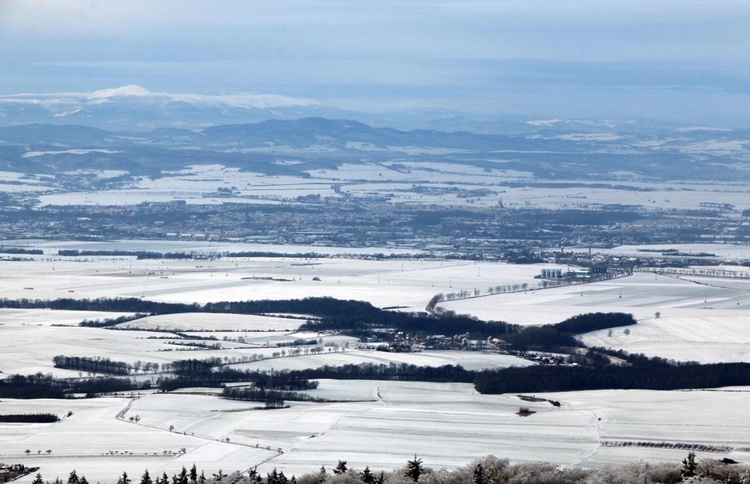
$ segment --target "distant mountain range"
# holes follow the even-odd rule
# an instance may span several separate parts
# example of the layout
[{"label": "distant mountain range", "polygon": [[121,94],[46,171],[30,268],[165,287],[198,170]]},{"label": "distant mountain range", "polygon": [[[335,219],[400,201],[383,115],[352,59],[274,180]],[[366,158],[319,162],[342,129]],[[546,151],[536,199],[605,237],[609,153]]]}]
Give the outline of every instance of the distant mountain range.
[{"label": "distant mountain range", "polygon": [[364,113],[321,104],[315,100],[270,94],[203,95],[152,92],[142,86],[131,85],[87,93],[64,93],[0,95],[0,127],[37,123],[62,125],[75,124],[111,130],[146,131],[164,127],[198,129],[219,125],[255,123],[271,119],[290,120],[312,117],[335,119],[354,119],[375,127],[388,127],[404,130],[424,129],[450,132],[463,131],[486,134],[520,134],[540,132],[561,133],[572,131],[587,133],[602,133],[618,129],[652,131],[654,126],[643,121],[636,123],[615,123],[609,120],[565,120],[514,115],[499,116],[477,113],[469,113],[432,109],[406,109],[399,111],[380,113]]},{"label": "distant mountain range", "polygon": [[118,88],[85,93],[23,94],[0,96],[0,125],[11,125],[35,123],[58,124],[76,124],[115,130],[147,130],[163,127],[181,127],[193,129],[220,124],[256,122],[271,118],[288,119],[319,115],[340,117],[341,111],[322,107],[313,100],[293,98],[276,95],[222,95],[172,94],[152,92],[140,86],[131,85]]},{"label": "distant mountain range", "polygon": [[429,130],[402,131],[391,128],[372,127],[357,121],[312,117],[293,120],[268,120],[256,123],[220,125],[197,130],[173,128],[159,128],[148,131],[112,131],[87,126],[39,124],[0,127],[0,170],[25,173],[52,174],[69,171],[94,170],[121,170],[133,175],[156,176],[192,165],[218,164],[261,173],[309,176],[310,170],[323,168],[334,169],[343,163],[356,164],[408,161],[449,163],[490,170],[499,169],[530,173],[540,180],[615,180],[619,181],[668,180],[750,180],[750,132],[695,128],[647,135],[571,131],[555,132],[542,125],[537,132],[523,135],[497,135]]},{"label": "distant mountain range", "polygon": [[[487,170],[502,169],[529,173],[544,180],[675,180],[750,179],[750,131],[703,127],[656,126],[639,120],[623,124],[605,120],[578,120],[487,117],[435,111],[415,111],[390,126],[383,126],[383,117],[370,124],[364,115],[323,106],[315,101],[272,95],[237,95],[215,96],[155,93],[136,85],[84,94],[60,94],[0,96],[0,170],[27,173],[55,173],[72,170],[122,170],[134,175],[155,176],[190,165],[217,164],[263,173],[308,176],[313,168],[334,168],[343,163],[379,163],[405,160],[462,164]],[[399,125],[417,124],[422,129],[399,129]]]}]

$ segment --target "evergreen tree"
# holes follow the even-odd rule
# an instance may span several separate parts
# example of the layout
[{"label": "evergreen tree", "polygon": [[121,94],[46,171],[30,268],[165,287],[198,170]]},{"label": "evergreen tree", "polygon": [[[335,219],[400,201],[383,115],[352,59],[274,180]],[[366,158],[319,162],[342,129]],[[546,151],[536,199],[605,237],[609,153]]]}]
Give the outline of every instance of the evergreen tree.
[{"label": "evergreen tree", "polygon": [[405,474],[416,482],[417,482],[424,471],[422,464],[422,459],[417,458],[415,453],[414,459],[407,462]]},{"label": "evergreen tree", "polygon": [[683,467],[681,471],[681,476],[684,478],[694,477],[696,475],[696,471],[697,465],[695,459],[695,453],[692,451],[690,451],[687,457],[682,461]]},{"label": "evergreen tree", "polygon": [[487,479],[486,474],[484,468],[481,463],[478,463],[474,469],[473,474],[473,480],[474,484],[487,484]]},{"label": "evergreen tree", "polygon": [[145,471],[141,478],[140,484],[152,484],[153,482],[149,474],[148,470],[145,470]]},{"label": "evergreen tree", "polygon": [[117,484],[130,484],[131,482],[127,474],[127,472],[123,472],[122,476],[118,479]]},{"label": "evergreen tree", "polygon": [[191,484],[196,484],[198,478],[196,465],[194,464],[193,464],[190,470],[189,478]]},{"label": "evergreen tree", "polygon": [[44,484],[44,481],[40,473],[37,473],[34,479],[31,484]]},{"label": "evergreen tree", "polygon": [[67,481],[67,484],[80,484],[80,481],[75,470],[71,471],[71,472]]},{"label": "evergreen tree", "polygon": [[186,468],[183,466],[179,475],[177,478],[176,484],[188,484],[188,476]]},{"label": "evergreen tree", "polygon": [[364,471],[363,470],[360,474],[360,478],[364,484],[375,484],[376,481],[374,476],[369,469],[369,466],[367,466]]},{"label": "evergreen tree", "polygon": [[89,484],[85,476],[81,476],[80,479],[80,484]]},{"label": "evergreen tree", "polygon": [[335,469],[333,470],[334,474],[338,474],[337,475],[346,473],[348,469],[347,464],[346,466],[347,461],[343,461],[339,460],[337,465]]},{"label": "evergreen tree", "polygon": [[279,475],[275,467],[272,472],[267,474],[267,478],[266,480],[267,484],[277,484],[280,482],[279,479]]},{"label": "evergreen tree", "polygon": [[257,471],[257,466],[252,468],[248,471],[248,476],[250,484],[255,484],[263,482],[262,481],[262,479],[260,475]]}]

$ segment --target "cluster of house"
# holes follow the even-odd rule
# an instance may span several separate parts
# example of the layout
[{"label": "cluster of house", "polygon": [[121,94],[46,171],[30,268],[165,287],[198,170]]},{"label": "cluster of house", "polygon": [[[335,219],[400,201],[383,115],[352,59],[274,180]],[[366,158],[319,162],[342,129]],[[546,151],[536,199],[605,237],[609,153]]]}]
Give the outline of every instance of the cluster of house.
[{"label": "cluster of house", "polygon": [[38,471],[39,467],[27,467],[22,464],[8,464],[0,463],[0,481],[4,482],[8,482],[22,476]]},{"label": "cluster of house", "polygon": [[471,339],[468,333],[459,335],[449,336],[438,334],[421,337],[409,335],[402,332],[399,332],[394,335],[394,340],[386,345],[382,345],[377,348],[381,351],[400,352],[419,352],[425,350],[454,350],[477,351],[491,351],[503,353],[507,353],[511,345],[500,338],[492,337],[485,339]]}]

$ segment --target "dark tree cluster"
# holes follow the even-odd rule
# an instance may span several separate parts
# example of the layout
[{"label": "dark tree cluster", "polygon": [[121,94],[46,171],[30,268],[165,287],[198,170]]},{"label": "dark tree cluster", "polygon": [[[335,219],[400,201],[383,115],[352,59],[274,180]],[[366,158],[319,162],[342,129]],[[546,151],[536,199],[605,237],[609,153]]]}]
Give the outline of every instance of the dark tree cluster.
[{"label": "dark tree cluster", "polygon": [[310,381],[287,370],[267,372],[255,370],[239,370],[223,366],[222,360],[218,358],[210,358],[203,360],[192,359],[175,361],[167,368],[178,375],[174,378],[160,378],[158,382],[159,389],[166,391],[172,391],[180,388],[193,387],[222,387],[225,383],[236,382],[254,383],[258,388],[266,390],[282,390],[286,391],[299,390],[308,390],[317,388],[318,382]]},{"label": "dark tree cluster", "polygon": [[199,377],[208,375],[212,373],[214,368],[221,365],[223,361],[219,358],[215,357],[202,360],[196,359],[178,360],[171,363],[169,369],[178,376],[183,377]]},{"label": "dark tree cluster", "polygon": [[301,377],[289,370],[266,372],[254,372],[248,375],[257,387],[269,389],[277,389],[291,391],[312,390],[318,388],[318,382]]},{"label": "dark tree cluster", "polygon": [[21,255],[43,255],[43,249],[28,249],[17,247],[0,247],[0,253],[8,254]]},{"label": "dark tree cluster", "polygon": [[11,375],[7,378],[0,381],[0,398],[32,399],[43,398],[64,398],[65,394],[65,385],[61,382],[54,379],[50,376],[39,373],[34,375]]},{"label": "dark tree cluster", "polygon": [[295,401],[324,402],[328,400],[314,397],[304,393],[278,390],[270,390],[259,387],[232,387],[230,388],[225,388],[222,393],[222,397],[233,400],[251,401],[264,402],[266,406],[274,408],[283,407],[285,400]]},{"label": "dark tree cluster", "polygon": [[137,313],[132,315],[124,315],[113,318],[109,318],[93,320],[85,320],[80,323],[79,326],[84,327],[98,327],[100,328],[116,326],[116,325],[132,321],[146,317],[148,314],[141,313]]},{"label": "dark tree cluster", "polygon": [[85,298],[81,299],[65,298],[50,300],[21,298],[23,299],[10,299],[2,298],[0,302],[0,308],[13,308],[30,309],[47,308],[55,310],[87,311],[120,312],[156,314],[170,314],[184,312],[198,312],[200,308],[198,304],[164,303],[150,301],[138,298],[101,298],[91,299]]},{"label": "dark tree cluster", "polygon": [[564,332],[557,329],[551,325],[547,325],[540,327],[536,327],[530,326],[525,328],[519,333],[510,333],[503,336],[503,340],[512,345],[515,350],[522,351],[536,350],[543,351],[555,351],[566,352],[567,348],[583,347],[584,345],[573,337],[570,333]]},{"label": "dark tree cluster", "polygon": [[49,398],[60,399],[64,398],[69,394],[84,394],[90,397],[98,394],[140,390],[150,388],[152,384],[148,381],[138,383],[126,378],[105,377],[70,380],[55,379],[50,375],[39,374],[26,376],[22,375],[11,375],[4,380],[0,380],[0,398],[34,399],[41,398]]},{"label": "dark tree cluster", "polygon": [[574,316],[552,326],[557,330],[572,334],[581,334],[599,330],[617,327],[633,325],[638,323],[631,314],[621,313],[604,313],[599,312],[595,313],[587,313]]},{"label": "dark tree cluster", "polygon": [[605,354],[624,361],[632,366],[656,368],[670,367],[689,366],[700,365],[695,361],[679,361],[656,356],[647,356],[641,353],[630,353],[624,350],[617,350],[606,348],[597,347],[590,350],[595,351],[601,354]]},{"label": "dark tree cluster", "polygon": [[523,368],[513,367],[495,371],[486,371],[477,373],[474,386],[481,394],[551,392],[605,389],[638,389],[667,390],[709,388],[750,385],[750,363],[721,363],[719,364],[653,367],[620,366],[610,365],[599,368],[548,366],[535,366]]},{"label": "dark tree cluster", "polygon": [[91,373],[103,373],[113,375],[128,375],[132,367],[127,363],[119,361],[114,361],[108,358],[96,357],[83,357],[58,355],[53,358],[54,366],[58,368],[76,370]]},{"label": "dark tree cluster", "polygon": [[84,394],[88,397],[93,397],[100,394],[126,392],[151,389],[151,381],[138,382],[127,378],[105,377],[95,378],[79,379],[69,382],[65,393]]},{"label": "dark tree cluster", "polygon": [[575,335],[597,330],[636,324],[636,321],[631,314],[621,313],[588,313],[572,317],[557,324],[538,327],[530,326],[517,333],[509,333],[503,337],[505,341],[513,345],[514,349],[521,351],[535,350],[548,351],[560,350],[564,352],[565,348],[585,346],[573,337]]},{"label": "dark tree cluster", "polygon": [[47,413],[37,413],[35,414],[10,414],[0,415],[0,422],[7,423],[53,423],[59,421],[58,415]]}]

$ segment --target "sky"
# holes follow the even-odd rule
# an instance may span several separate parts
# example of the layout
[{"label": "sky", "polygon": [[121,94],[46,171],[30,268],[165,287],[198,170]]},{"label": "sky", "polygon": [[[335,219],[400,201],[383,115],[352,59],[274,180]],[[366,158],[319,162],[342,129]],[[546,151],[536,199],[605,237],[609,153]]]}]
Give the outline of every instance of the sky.
[{"label": "sky", "polygon": [[135,84],[157,92],[215,94],[275,94],[316,100],[324,104],[368,111],[427,108],[498,114],[538,115],[552,117],[647,118],[750,126],[750,1],[746,0],[376,0],[158,0],[0,0],[0,95],[23,93],[84,92]]}]

